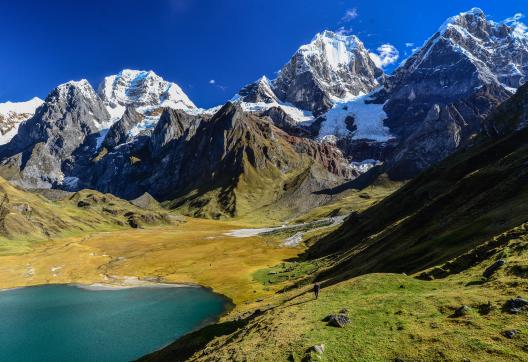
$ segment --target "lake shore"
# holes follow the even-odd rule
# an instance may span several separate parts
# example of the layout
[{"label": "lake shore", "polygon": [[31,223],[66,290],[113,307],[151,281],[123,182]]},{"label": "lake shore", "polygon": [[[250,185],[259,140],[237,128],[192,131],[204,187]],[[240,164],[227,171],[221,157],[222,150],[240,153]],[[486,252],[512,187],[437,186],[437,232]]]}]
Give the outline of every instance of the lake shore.
[{"label": "lake shore", "polygon": [[0,255],[0,288],[4,289],[47,284],[76,284],[93,289],[120,288],[139,286],[202,286],[231,299],[239,310],[249,310],[258,304],[257,300],[264,299],[274,294],[274,290],[255,280],[252,275],[258,270],[271,267],[283,261],[297,256],[303,248],[287,248],[280,246],[284,238],[273,235],[241,238],[225,235],[230,231],[247,228],[248,224],[197,219],[190,219],[183,224],[124,231],[96,232],[83,236],[75,236],[35,243],[28,252]]}]

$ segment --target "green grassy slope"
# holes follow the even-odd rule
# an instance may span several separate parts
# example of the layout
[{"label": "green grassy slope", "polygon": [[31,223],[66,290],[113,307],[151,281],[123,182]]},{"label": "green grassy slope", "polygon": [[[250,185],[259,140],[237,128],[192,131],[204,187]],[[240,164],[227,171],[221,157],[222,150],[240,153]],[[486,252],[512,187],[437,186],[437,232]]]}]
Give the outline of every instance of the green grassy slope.
[{"label": "green grassy slope", "polygon": [[[426,281],[402,274],[368,274],[333,284],[324,284],[319,300],[315,300],[308,285],[263,301],[261,310],[244,315],[234,315],[229,319],[190,334],[166,348],[145,357],[145,361],[187,360],[200,361],[383,361],[466,361],[524,361],[528,359],[528,328],[526,324],[528,310],[515,314],[508,313],[504,308],[508,300],[520,295],[526,296],[528,289],[528,222],[487,241],[495,245],[486,252],[486,258],[465,265],[463,272],[432,281]],[[351,322],[343,328],[329,326],[323,320],[327,315],[336,313],[346,308]],[[506,264],[488,279],[482,277],[483,271],[498,259],[506,260]],[[309,351],[311,346],[323,343],[326,351],[319,356]],[[464,305],[469,307],[468,313],[460,317],[455,316],[455,310]],[[282,281],[275,273],[273,280],[286,286],[292,284],[291,280]],[[510,339],[504,333],[516,329],[516,336]],[[307,273],[310,269],[305,262],[298,267]],[[483,250],[474,248],[468,254],[479,255]],[[290,265],[283,273],[292,273]],[[264,284],[270,279],[262,278]],[[451,264],[459,263],[454,259]]]},{"label": "green grassy slope", "polygon": [[59,199],[53,201],[39,194],[33,193],[17,188],[0,177],[0,254],[25,252],[34,242],[71,234],[98,230],[102,231],[120,228],[137,228],[143,225],[169,223],[170,219],[166,211],[158,210],[143,209],[135,206],[129,202],[110,195],[90,190],[85,190],[69,195],[65,195]]},{"label": "green grassy slope", "polygon": [[[361,211],[353,213],[340,228],[323,237],[316,235],[304,258],[253,273],[254,278],[265,285],[280,289],[281,293],[262,301],[260,309],[244,315],[231,315],[222,322],[192,333],[164,349],[145,357],[149,361],[172,360],[217,361],[313,361],[528,361],[528,306],[517,313],[508,313],[507,301],[518,296],[528,297],[528,128],[517,130],[527,112],[519,112],[519,102],[514,107],[504,107],[492,117],[505,119],[495,133],[487,131],[472,146],[459,152],[422,174],[382,200]],[[346,308],[350,323],[343,328],[329,327],[323,320],[326,316]],[[488,279],[483,277],[483,272],[500,258],[507,263]],[[310,290],[313,280],[321,281],[323,287],[320,299],[314,300]],[[326,350],[321,354],[315,353],[310,347],[323,343]],[[465,305],[467,313],[458,317],[454,311]],[[516,100],[527,99],[525,86]]]},{"label": "green grassy slope", "polygon": [[338,255],[336,265],[329,273],[344,278],[369,272],[405,272],[412,273],[435,265],[463,253],[489,238],[528,220],[528,128],[496,141],[489,140],[474,148],[458,153],[419,176],[379,203],[363,212],[352,215],[341,228],[312,247],[308,254],[313,256]]},{"label": "green grassy slope", "polygon": [[[332,201],[333,197],[316,192],[342,184],[351,174],[346,161],[335,147],[299,137],[291,136],[276,126],[266,118],[244,112],[239,106],[228,103],[209,120],[202,122],[195,136],[185,143],[182,168],[194,177],[176,190],[173,197],[163,203],[166,207],[176,209],[188,216],[219,219],[249,217],[254,222],[274,222],[295,216],[313,208]],[[182,176],[188,177],[183,171]]]}]

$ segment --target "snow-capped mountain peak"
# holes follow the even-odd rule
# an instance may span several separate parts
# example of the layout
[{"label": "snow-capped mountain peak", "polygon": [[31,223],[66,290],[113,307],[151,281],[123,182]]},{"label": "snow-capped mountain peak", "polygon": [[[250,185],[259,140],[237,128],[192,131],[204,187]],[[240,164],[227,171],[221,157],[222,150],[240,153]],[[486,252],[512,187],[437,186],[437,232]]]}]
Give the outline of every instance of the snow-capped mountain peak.
[{"label": "snow-capped mountain peak", "polygon": [[378,79],[383,73],[371,58],[369,52],[358,38],[353,35],[345,35],[326,30],[316,35],[310,43],[301,46],[286,65],[281,69],[277,78],[272,84],[273,91],[282,101],[291,103],[299,107],[316,113],[320,113],[330,109],[335,102],[346,101],[354,98],[362,94],[367,94],[379,85]]},{"label": "snow-capped mountain peak", "polygon": [[355,35],[341,35],[328,30],[322,32],[317,34],[309,44],[304,45],[299,48],[298,53],[307,58],[314,56],[322,56],[330,67],[336,71],[350,63],[354,56],[353,52],[356,48],[360,47],[364,48],[363,44]]},{"label": "snow-capped mountain peak", "polygon": [[128,123],[130,134],[136,134],[153,129],[157,123],[164,107],[181,110],[194,114],[204,111],[197,108],[194,104],[177,84],[165,80],[152,71],[124,69],[117,74],[105,77],[98,88],[98,93],[110,115],[110,120],[103,128],[108,128],[123,118],[127,108],[133,108],[141,117],[133,117],[136,122]]},{"label": "snow-capped mountain peak", "polygon": [[459,13],[459,14],[449,17],[440,27],[438,31],[441,33],[450,27],[455,26],[462,26],[467,28],[476,26],[486,21],[486,16],[484,12],[480,8],[474,7],[468,11]]},{"label": "snow-capped mountain peak", "polygon": [[266,76],[263,76],[256,81],[252,83],[247,85],[239,91],[238,96],[245,102],[257,103],[259,102],[270,103],[274,103],[278,102],[277,96],[275,94],[272,89],[271,82]]},{"label": "snow-capped mountain peak", "polygon": [[33,116],[36,110],[44,101],[37,97],[35,97],[27,101],[19,102],[10,102],[0,103],[0,145],[8,143],[18,131],[19,124]]},{"label": "snow-capped mountain peak", "polygon": [[120,73],[106,77],[104,79],[98,88],[99,95],[107,107],[110,107],[111,114],[116,113],[111,111],[113,109],[121,109],[124,113],[124,107],[128,106],[141,107],[169,107],[175,109],[191,110],[197,108],[194,104],[177,84],[165,80],[152,71],[147,71],[124,69]]},{"label": "snow-capped mountain peak", "polygon": [[94,90],[90,83],[86,79],[82,79],[78,81],[71,80],[58,86],[50,93],[46,99],[46,102],[53,101],[68,100],[76,94],[78,94],[87,99],[92,100],[97,98],[97,95]]},{"label": "snow-capped mountain peak", "polygon": [[499,84],[512,93],[525,81],[525,76],[528,72],[528,66],[524,60],[528,55],[528,35],[525,31],[526,27],[517,20],[513,21],[509,18],[501,22],[496,22],[489,20],[481,9],[474,8],[470,10],[448,18],[434,35],[425,43],[423,47],[404,63],[403,68],[407,68],[405,73],[414,72],[421,68],[425,70],[444,62],[455,55],[467,62],[471,63],[476,70],[478,77],[487,84]]}]

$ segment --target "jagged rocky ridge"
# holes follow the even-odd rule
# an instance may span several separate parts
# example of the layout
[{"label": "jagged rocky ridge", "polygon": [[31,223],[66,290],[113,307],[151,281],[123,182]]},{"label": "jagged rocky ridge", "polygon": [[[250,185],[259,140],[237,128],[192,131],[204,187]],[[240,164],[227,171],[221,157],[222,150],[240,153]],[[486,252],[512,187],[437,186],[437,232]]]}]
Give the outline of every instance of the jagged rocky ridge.
[{"label": "jagged rocky ridge", "polygon": [[20,125],[18,132],[8,144],[0,147],[0,156],[2,160],[0,167],[0,172],[10,181],[27,188],[47,188],[60,186],[70,183],[69,173],[74,166],[79,153],[88,152],[95,147],[95,136],[102,125],[109,120],[110,116],[100,99],[86,80],[82,80],[78,82],[70,82],[60,85],[48,95],[43,105],[38,108],[34,116]]},{"label": "jagged rocky ridge", "polygon": [[[451,18],[410,58],[390,76],[384,76],[358,38],[328,32],[319,33],[310,44],[301,47],[272,82],[264,77],[242,89],[234,103],[236,117],[215,110],[207,111],[197,108],[176,84],[166,81],[152,72],[126,70],[106,78],[95,92],[87,81],[69,82],[52,91],[35,115],[21,124],[18,134],[7,144],[0,147],[0,174],[23,187],[78,189],[85,186],[112,192],[131,199],[147,192],[162,200],[178,200],[172,205],[181,205],[208,214],[220,208],[220,215],[234,215],[245,207],[237,193],[251,176],[263,173],[271,180],[280,180],[271,187],[287,186],[286,178],[310,176],[321,181],[330,171],[332,183],[352,178],[383,162],[386,169],[393,178],[408,178],[439,161],[472,140],[481,128],[500,133],[502,125],[496,125],[486,117],[524,81],[528,58],[527,36],[517,25],[489,21],[480,10],[475,9]],[[307,160],[317,166],[304,173]],[[316,175],[312,172],[316,167],[323,172]],[[316,191],[316,181],[308,189]],[[225,121],[226,116],[237,122]],[[249,146],[248,139],[257,142]]]},{"label": "jagged rocky ridge", "polygon": [[482,123],[492,110],[509,97],[524,82],[528,69],[528,36],[513,26],[488,20],[480,9],[473,9],[449,19],[424,45],[386,80],[383,88],[374,98],[376,103],[383,103],[387,118],[384,123],[399,140],[399,144],[389,161],[389,170],[394,177],[407,178],[441,160],[470,139],[482,128]]},{"label": "jagged rocky ridge", "polygon": [[[448,19],[430,39],[388,77],[372,64],[368,53],[357,38],[325,32],[317,35],[311,43],[301,47],[279,74],[277,80],[269,81],[264,78],[247,86],[239,93],[242,102],[261,102],[269,106],[256,109],[265,112],[271,107],[284,107],[285,101],[314,112],[312,122],[300,122],[293,117],[286,123],[281,116],[276,124],[288,131],[335,143],[351,161],[383,161],[392,178],[405,179],[410,178],[449,155],[472,138],[482,127],[482,123],[494,108],[513,94],[518,87],[524,83],[528,67],[528,38],[523,27],[509,21],[497,23],[489,20],[481,10],[476,8]],[[286,96],[290,90],[299,97]],[[352,88],[342,88],[345,83]],[[344,70],[348,77],[341,77]]]},{"label": "jagged rocky ridge", "polygon": [[45,188],[56,187],[70,189],[77,189],[77,171],[90,165],[90,159],[101,147],[107,151],[119,145],[130,141],[139,134],[148,134],[154,127],[165,106],[192,112],[198,110],[177,85],[166,81],[152,72],[124,70],[117,75],[106,77],[99,87],[99,92],[95,92],[87,80],[73,81],[60,85],[50,93],[34,115],[20,125],[18,132],[7,144],[0,147],[0,172],[10,181],[27,188]]},{"label": "jagged rocky ridge", "polygon": [[[495,128],[482,130],[470,145],[465,146],[409,182],[396,192],[364,212],[352,214],[341,228],[316,244],[309,253],[317,257],[337,253],[341,255],[337,260],[337,264],[327,275],[341,274],[340,278],[375,272],[400,272],[413,273],[461,255],[500,234],[525,223],[528,219],[528,130],[526,124],[528,97],[528,88],[525,84],[510,100],[505,102],[486,119],[485,123],[495,124]],[[457,271],[458,266],[446,262],[445,270],[433,270],[434,277],[441,277]],[[466,268],[472,265],[465,263]]]},{"label": "jagged rocky ridge", "polygon": [[264,77],[248,85],[238,92],[242,102],[255,103],[281,103],[291,104],[301,109],[312,112],[316,115],[320,115],[330,109],[336,102],[345,101],[362,94],[366,94],[379,86],[379,79],[384,73],[374,62],[369,52],[359,38],[353,35],[344,35],[329,31],[325,31],[316,35],[310,43],[300,47],[287,64],[280,70],[277,78],[271,81]]},{"label": "jagged rocky ridge", "polygon": [[138,137],[134,141],[118,147],[116,151],[101,155],[85,170],[79,172],[80,184],[127,198],[135,198],[147,192],[160,201],[172,200],[170,206],[187,208],[196,216],[222,217],[239,215],[245,211],[266,206],[300,189],[307,193],[299,208],[304,209],[325,201],[324,195],[316,196],[312,192],[337,185],[357,175],[348,165],[336,148],[306,139],[289,135],[272,124],[268,119],[247,113],[239,106],[228,103],[212,116],[204,115],[191,115],[179,110],[165,109],[151,136]]},{"label": "jagged rocky ridge", "polygon": [[[68,190],[91,188],[132,199],[148,193],[160,200],[172,202],[172,206],[185,206],[192,214],[215,217],[232,216],[256,207],[262,207],[302,189],[309,194],[338,184],[357,175],[335,147],[290,135],[273,125],[269,117],[249,114],[239,105],[228,103],[215,114],[163,107],[155,102],[147,106],[157,109],[161,117],[151,124],[151,128],[139,132],[135,131],[152,114],[145,114],[143,106],[126,105],[123,115],[116,121],[112,121],[109,105],[97,94],[86,80],[65,83],[53,90],[33,117],[21,125],[19,132],[9,144],[0,147],[0,173],[12,182],[27,188],[60,188]],[[315,195],[298,200],[299,208],[304,209],[324,202],[328,197]],[[259,197],[256,188],[262,192]]]}]

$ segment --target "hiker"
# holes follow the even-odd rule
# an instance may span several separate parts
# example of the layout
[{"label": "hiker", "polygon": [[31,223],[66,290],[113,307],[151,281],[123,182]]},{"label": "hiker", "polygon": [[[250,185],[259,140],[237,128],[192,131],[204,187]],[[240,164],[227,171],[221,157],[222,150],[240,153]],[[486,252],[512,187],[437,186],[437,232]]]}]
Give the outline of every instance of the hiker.
[{"label": "hiker", "polygon": [[314,296],[315,294],[315,299],[318,299],[318,297],[321,287],[319,283],[315,283],[313,288]]}]

